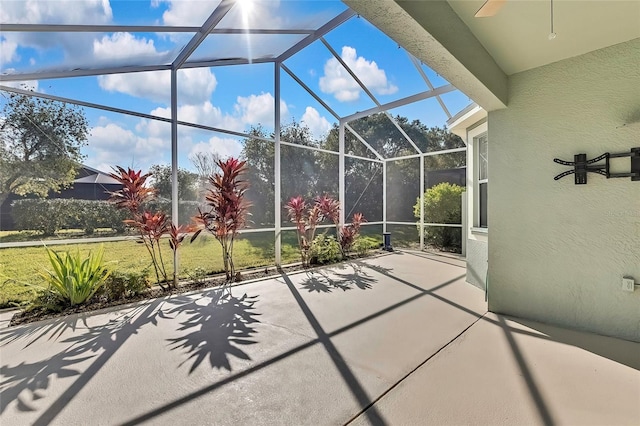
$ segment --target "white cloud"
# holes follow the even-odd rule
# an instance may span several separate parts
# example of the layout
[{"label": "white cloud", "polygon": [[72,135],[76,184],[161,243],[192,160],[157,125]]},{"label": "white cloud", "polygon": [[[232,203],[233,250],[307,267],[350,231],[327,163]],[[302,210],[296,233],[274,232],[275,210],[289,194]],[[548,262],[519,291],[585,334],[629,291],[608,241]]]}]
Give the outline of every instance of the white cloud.
[{"label": "white cloud", "polygon": [[0,40],[0,63],[6,64],[11,62],[20,60],[20,56],[17,53],[17,49],[18,45],[17,42],[3,39],[4,40]]},{"label": "white cloud", "polygon": [[[200,104],[178,106],[177,116],[179,121],[183,121],[191,123],[201,124],[228,130],[240,131],[244,130],[244,126],[240,118],[228,114],[224,114],[219,107],[214,106],[209,100]],[[171,113],[170,108],[156,108],[149,114],[166,118],[170,118]],[[152,121],[148,126],[157,126],[162,123]]]},{"label": "white cloud", "polygon": [[100,39],[93,40],[93,55],[95,59],[103,61],[106,60],[117,60],[134,57],[152,57],[159,56],[160,53],[156,51],[153,40],[144,38],[137,38],[130,33],[126,32],[121,32],[110,35],[105,35]]},{"label": "white cloud", "polygon": [[81,2],[76,0],[59,0],[53,1],[23,0],[21,1],[4,1],[0,10],[0,22],[23,23],[28,23],[32,24],[39,23],[78,24],[85,24],[89,23],[93,24],[106,23],[110,22],[113,16],[109,0],[85,0]]},{"label": "white cloud", "polygon": [[[10,87],[28,90],[38,91],[39,84],[39,80],[35,80],[31,81],[19,81],[21,82],[14,81],[10,81],[2,82],[3,85]],[[40,93],[44,93],[44,90],[40,90]]]},{"label": "white cloud", "polygon": [[[97,78],[101,88],[110,92],[118,92],[167,104],[170,102],[170,92],[171,84],[169,71],[156,71],[152,72],[104,75]],[[179,102],[186,104],[196,104],[205,102],[210,98],[217,85],[217,80],[214,74],[207,68],[196,68],[178,71]]]},{"label": "white cloud", "polygon": [[242,149],[242,145],[238,140],[231,138],[222,138],[217,136],[209,139],[209,142],[200,142],[194,145],[191,150],[189,156],[191,156],[199,152],[205,153],[212,152],[218,153],[221,158],[235,157],[236,159],[240,156]]},{"label": "white cloud", "polygon": [[[122,165],[145,169],[151,165],[167,162],[170,151],[171,128],[169,123],[141,118],[131,129],[112,122],[106,118],[101,117],[91,131],[88,150],[90,154],[87,164],[104,169],[104,165]],[[274,98],[269,92],[245,97],[238,97],[231,113],[224,113],[219,107],[215,106],[208,100],[204,102],[178,106],[178,117],[180,121],[202,124],[227,130],[242,132],[250,125],[271,124],[273,120]],[[205,152],[214,151],[224,157],[241,155],[242,146],[237,139],[216,136],[206,139],[211,133],[185,126],[178,126],[179,149],[183,153]],[[169,107],[157,107],[149,114],[169,119],[171,111]],[[308,120],[321,127],[325,125],[322,117],[309,111]],[[286,103],[282,101],[283,118],[288,114]]]},{"label": "white cloud", "polygon": [[145,168],[152,164],[163,162],[163,157],[170,152],[170,144],[168,139],[151,135],[141,135],[114,123],[107,123],[101,126],[96,126],[91,129],[88,144],[91,154],[87,159],[86,163],[106,171],[114,165],[128,166]]},{"label": "white cloud", "polygon": [[[108,24],[112,22],[113,14],[108,0],[87,0],[83,1],[71,0],[41,1],[37,0],[24,0],[20,1],[3,1],[0,10],[0,22],[36,24],[40,23],[61,24]],[[86,60],[86,52],[90,47],[94,36],[90,34],[74,33],[66,34],[44,33],[29,33],[11,32],[3,35],[7,41],[22,47],[30,47],[38,49],[45,49],[57,47],[62,47],[65,53],[65,60]]]},{"label": "white cloud", "polygon": [[[214,105],[208,100],[202,103],[182,105],[178,107],[178,120],[193,123],[202,124],[223,129],[241,132],[245,130],[247,126],[254,126],[259,124],[272,125],[274,118],[274,107],[275,101],[273,95],[269,93],[262,93],[258,95],[251,95],[247,97],[238,96],[231,113],[225,113],[218,107]],[[159,107],[153,110],[150,114],[170,119],[170,108]],[[289,114],[286,103],[281,99],[281,114],[284,122]],[[151,122],[148,126],[156,126],[163,123]]]},{"label": "white cloud", "polygon": [[214,74],[207,68],[195,68],[191,69],[179,70],[177,76],[179,92],[179,99],[180,103],[190,103],[208,100],[217,87],[217,80]]},{"label": "white cloud", "polygon": [[[235,110],[241,121],[245,125],[270,124],[274,122],[275,112],[275,100],[272,94],[263,92],[259,95],[251,95],[247,97],[237,97],[237,102],[235,106]],[[289,113],[288,108],[285,102],[281,100],[280,106],[282,119],[285,120]]]},{"label": "white cloud", "polygon": [[152,6],[157,7],[162,3],[168,3],[168,8],[163,14],[163,21],[165,25],[182,26],[201,26],[206,18],[212,13],[215,8],[219,5],[220,1],[197,1],[175,0],[152,0]]},{"label": "white cloud", "polygon": [[[388,81],[385,71],[379,68],[375,61],[369,61],[361,56],[357,56],[356,49],[349,46],[343,46],[342,51],[341,58],[358,77],[368,89],[374,93],[383,95],[396,93],[399,88]],[[353,101],[358,100],[360,93],[360,88],[358,84],[344,68],[336,58],[331,58],[324,64],[324,74],[319,80],[320,88],[324,93],[331,94],[338,100],[342,102]]]},{"label": "white cloud", "polygon": [[[168,5],[167,9],[163,14],[162,20],[164,24],[180,26],[189,25],[201,26],[209,16],[220,4],[220,0],[214,1],[165,0],[151,0],[152,7],[158,7],[164,3]],[[241,22],[245,21],[248,26],[253,28],[263,26],[263,22],[269,22],[273,28],[281,28],[286,27],[283,20],[287,18],[276,13],[279,9],[280,0],[252,0],[249,2],[245,2],[244,8],[242,4],[235,5],[228,13],[225,19],[231,22]],[[300,26],[305,27],[304,23]]]},{"label": "white cloud", "polygon": [[[39,86],[39,80],[33,80],[31,81],[5,81],[0,84],[10,87],[28,90],[32,90],[36,91]],[[8,68],[4,70],[8,74],[16,73],[14,68]],[[45,92],[42,89],[41,92]]]},{"label": "white cloud", "polygon": [[314,107],[307,106],[305,112],[301,118],[301,122],[305,124],[309,129],[313,136],[317,139],[321,139],[331,130],[332,126],[330,122],[324,117],[320,115],[318,111]]},{"label": "white cloud", "polygon": [[99,86],[104,90],[111,92],[118,92],[145,99],[149,99],[158,102],[162,102],[166,104],[170,102],[170,71],[155,71],[153,72],[147,72],[120,74],[101,75],[97,77]]}]

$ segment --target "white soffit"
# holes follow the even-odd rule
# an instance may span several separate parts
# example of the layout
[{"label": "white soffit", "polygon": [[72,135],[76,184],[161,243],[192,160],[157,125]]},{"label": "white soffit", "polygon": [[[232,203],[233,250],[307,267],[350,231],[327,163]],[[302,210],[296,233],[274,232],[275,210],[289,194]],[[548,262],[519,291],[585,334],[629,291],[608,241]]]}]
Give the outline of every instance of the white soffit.
[{"label": "white soffit", "polygon": [[466,137],[467,135],[467,129],[482,120],[487,118],[487,112],[481,107],[474,103],[458,113],[455,116],[448,120],[447,124],[449,131],[461,137],[467,143]]},{"label": "white soffit", "polygon": [[504,72],[509,75],[624,42],[640,37],[640,0],[554,0],[554,31],[558,36],[553,40],[549,40],[551,17],[551,0],[508,0],[494,17],[476,18],[473,16],[485,0],[447,0],[451,7],[467,26]]}]

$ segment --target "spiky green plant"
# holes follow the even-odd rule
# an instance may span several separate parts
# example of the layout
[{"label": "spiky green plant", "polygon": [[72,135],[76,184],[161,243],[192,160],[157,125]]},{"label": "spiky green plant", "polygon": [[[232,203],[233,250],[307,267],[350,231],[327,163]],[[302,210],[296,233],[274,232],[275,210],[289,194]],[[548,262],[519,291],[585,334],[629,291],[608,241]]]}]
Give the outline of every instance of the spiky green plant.
[{"label": "spiky green plant", "polygon": [[84,303],[88,300],[101,288],[109,274],[109,272],[103,262],[104,247],[101,247],[97,253],[89,253],[87,257],[81,257],[79,250],[74,253],[64,252],[62,255],[50,249],[46,248],[53,271],[47,271],[43,276],[49,285],[48,290],[63,303],[73,306]]}]

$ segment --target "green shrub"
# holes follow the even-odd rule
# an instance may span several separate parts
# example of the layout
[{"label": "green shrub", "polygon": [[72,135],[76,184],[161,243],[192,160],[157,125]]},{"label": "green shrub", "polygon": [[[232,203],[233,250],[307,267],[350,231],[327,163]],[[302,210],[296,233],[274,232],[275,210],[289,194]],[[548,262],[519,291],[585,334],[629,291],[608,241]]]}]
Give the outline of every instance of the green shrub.
[{"label": "green shrub", "polygon": [[59,230],[63,228],[65,217],[68,213],[60,203],[55,203],[56,200],[34,199],[20,200],[14,202],[12,212],[16,228],[19,230],[31,230],[39,232],[47,236],[53,235]]},{"label": "green shrub", "polygon": [[59,254],[47,248],[47,252],[53,271],[42,275],[49,285],[48,290],[60,300],[64,304],[69,304],[72,306],[84,303],[92,297],[100,288],[104,283],[109,273],[103,263],[103,258],[104,250],[102,246],[96,254],[90,252],[87,257],[83,258],[78,250],[73,254],[66,252]]},{"label": "green shrub", "polygon": [[[198,213],[198,207],[202,207],[202,203],[195,201],[178,201],[178,215],[180,223],[189,223],[193,217],[195,217]],[[151,211],[159,211],[164,213],[171,218],[172,209],[171,206],[171,200],[165,199],[156,199],[144,204],[144,208]]]},{"label": "green shrub", "polygon": [[[426,191],[424,195],[424,212],[425,222],[449,224],[461,224],[461,198],[464,188],[458,185],[447,183],[440,183]],[[441,248],[457,248],[461,247],[461,235],[460,228],[456,227],[451,227],[425,226],[424,230],[425,242]],[[420,199],[418,198],[414,208],[414,214],[416,218],[420,218]]]},{"label": "green shrub", "polygon": [[125,213],[116,209],[112,204],[106,201],[94,200],[59,199],[29,199],[14,201],[12,212],[17,230],[31,230],[40,232],[49,237],[62,229],[83,229],[86,234],[92,234],[96,228],[111,228],[119,232],[124,232],[125,228],[123,221],[126,217]]},{"label": "green shrub", "polygon": [[353,245],[353,249],[357,254],[358,256],[362,256],[366,255],[368,251],[374,249],[379,248],[380,244],[375,238],[369,237],[358,237]]},{"label": "green shrub", "polygon": [[135,296],[140,294],[150,286],[147,276],[148,274],[148,270],[144,270],[140,272],[132,272],[128,273],[114,272],[109,275],[106,280],[100,291],[107,299],[113,301]]},{"label": "green shrub", "polygon": [[204,268],[200,267],[195,267],[192,271],[188,271],[187,274],[188,278],[194,283],[200,285],[205,283],[207,276],[207,272]]},{"label": "green shrub", "polygon": [[117,210],[112,204],[105,201],[81,200],[70,200],[78,213],[77,217],[78,219],[76,227],[84,230],[85,234],[91,235],[96,228],[111,228],[119,232],[123,232],[126,228],[123,221],[127,218],[124,212]]},{"label": "green shrub", "polygon": [[310,252],[311,264],[323,264],[336,262],[342,260],[341,248],[335,237],[331,235],[322,234],[315,237],[312,243]]}]

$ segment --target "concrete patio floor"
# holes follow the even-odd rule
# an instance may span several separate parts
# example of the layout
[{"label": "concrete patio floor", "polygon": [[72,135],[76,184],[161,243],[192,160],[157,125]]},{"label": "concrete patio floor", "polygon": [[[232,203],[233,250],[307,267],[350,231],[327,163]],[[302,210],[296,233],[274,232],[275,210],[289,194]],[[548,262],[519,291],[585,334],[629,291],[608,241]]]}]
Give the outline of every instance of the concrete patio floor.
[{"label": "concrete patio floor", "polygon": [[82,315],[0,330],[0,421],[1,425],[42,424],[78,425],[101,424],[267,424],[272,425],[417,424],[640,424],[640,344],[486,313],[483,292],[465,283],[464,263],[459,260],[406,251],[308,272],[285,275],[232,288],[232,298],[213,290],[164,298],[130,307],[89,315]]}]

